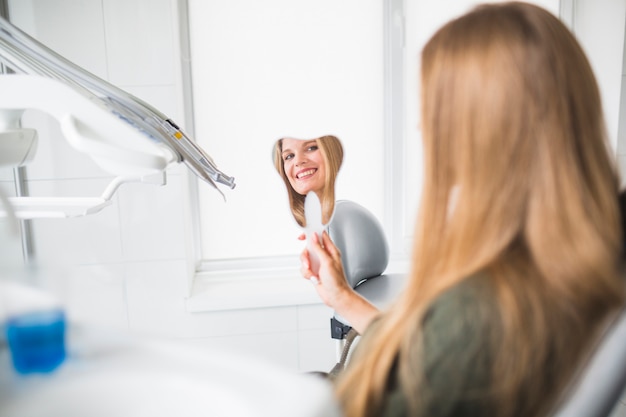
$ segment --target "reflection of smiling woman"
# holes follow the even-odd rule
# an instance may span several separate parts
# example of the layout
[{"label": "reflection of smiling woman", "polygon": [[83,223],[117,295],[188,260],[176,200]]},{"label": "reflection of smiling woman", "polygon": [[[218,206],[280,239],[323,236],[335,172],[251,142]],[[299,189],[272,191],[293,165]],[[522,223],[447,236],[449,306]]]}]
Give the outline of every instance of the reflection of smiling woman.
[{"label": "reflection of smiling woman", "polygon": [[298,194],[305,195],[310,191],[315,191],[319,198],[324,187],[326,165],[316,140],[305,141],[288,138],[282,139],[282,156],[284,172],[292,187]]},{"label": "reflection of smiling woman", "polygon": [[343,159],[343,149],[337,137],[328,135],[312,140],[302,140],[290,138],[282,138],[277,141],[274,148],[274,163],[277,170],[283,179],[287,188],[291,210],[295,219],[300,226],[305,226],[304,211],[304,201],[306,194],[310,191],[314,191],[319,198],[322,205],[323,223],[327,225],[333,212],[335,199],[334,186],[335,180]]}]

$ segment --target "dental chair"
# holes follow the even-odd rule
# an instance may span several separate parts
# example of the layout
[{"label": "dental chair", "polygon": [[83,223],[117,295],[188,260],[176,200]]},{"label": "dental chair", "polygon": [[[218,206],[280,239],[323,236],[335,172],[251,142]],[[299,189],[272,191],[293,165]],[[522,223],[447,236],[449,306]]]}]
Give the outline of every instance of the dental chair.
[{"label": "dental chair", "polygon": [[[372,213],[357,203],[346,200],[340,200],[336,202],[334,214],[328,228],[329,236],[341,252],[344,271],[349,284],[361,295],[377,307],[383,309],[390,305],[403,289],[406,278],[405,274],[384,274],[389,262],[389,247],[382,226]],[[351,344],[357,335],[352,329],[349,323],[335,312],[331,320],[331,337],[338,340],[338,350],[339,362],[333,371],[339,371],[344,365]]]},{"label": "dental chair", "polygon": [[[624,306],[617,316],[607,327],[605,332],[599,337],[594,349],[586,362],[580,368],[565,394],[562,401],[552,415],[556,417],[615,417],[626,416],[626,403],[618,412],[616,408],[626,392],[626,306]],[[622,218],[626,220],[626,191],[621,191],[619,198]],[[622,222],[622,233],[626,238],[626,222]]]},{"label": "dental chair", "polygon": [[611,415],[617,416],[626,415],[626,408],[622,413],[612,414],[626,390],[626,307],[621,312],[600,339],[589,359],[581,368],[574,379],[562,402],[553,414],[554,417],[607,417]]}]

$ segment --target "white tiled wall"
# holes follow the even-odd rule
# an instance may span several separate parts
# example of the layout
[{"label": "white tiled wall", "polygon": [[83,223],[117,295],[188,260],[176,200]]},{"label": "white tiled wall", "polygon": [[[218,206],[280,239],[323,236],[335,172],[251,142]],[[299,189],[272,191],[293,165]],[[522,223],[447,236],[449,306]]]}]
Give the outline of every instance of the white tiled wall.
[{"label": "white tiled wall", "polygon": [[[125,184],[116,193],[111,206],[94,215],[68,219],[38,219],[32,221],[36,259],[43,265],[42,284],[56,292],[65,302],[70,316],[78,322],[175,339],[195,345],[224,348],[247,355],[257,355],[299,371],[330,370],[335,362],[335,342],[330,338],[329,321],[331,311],[321,304],[314,305],[188,314],[184,308],[189,271],[184,223],[183,191],[186,184],[181,165],[168,170],[167,185]],[[177,54],[175,0],[15,0],[10,2],[11,21],[21,28],[69,59],[146,101],[181,124],[185,121],[182,104]],[[61,134],[56,121],[41,113],[29,112],[22,119],[22,125],[38,128],[40,139],[36,160],[27,168],[28,188],[33,196],[99,196],[112,177],[70,146]],[[8,170],[0,170],[0,187],[12,194],[13,173]]]}]

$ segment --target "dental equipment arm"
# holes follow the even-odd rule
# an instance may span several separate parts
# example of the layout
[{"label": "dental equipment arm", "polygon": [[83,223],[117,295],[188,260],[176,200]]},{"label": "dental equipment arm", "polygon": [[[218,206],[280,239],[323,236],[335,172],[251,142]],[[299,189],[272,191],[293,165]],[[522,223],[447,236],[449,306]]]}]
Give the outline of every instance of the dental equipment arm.
[{"label": "dental equipment arm", "polygon": [[[0,60],[16,72],[41,76],[31,77],[32,81],[18,80],[15,74],[1,78],[10,78],[2,83],[2,109],[40,108],[58,118],[71,144],[81,150],[88,153],[107,170],[119,175],[118,166],[113,167],[102,158],[113,149],[102,150],[113,144],[120,145],[128,153],[124,156],[117,152],[116,158],[122,158],[126,164],[152,165],[156,169],[163,169],[170,162],[184,162],[195,174],[218,190],[216,183],[235,188],[234,179],[219,170],[210,156],[184,133],[172,120],[148,104],[94,75],[56,53],[4,19],[0,17]],[[146,155],[142,155],[145,144],[140,144],[139,136],[147,138],[161,150],[154,149]],[[60,105],[66,96],[72,96],[71,102],[79,107],[60,111],[53,108]],[[21,88],[14,88],[10,95],[7,90],[13,83],[20,84]],[[57,87],[50,80],[57,80]],[[32,104],[41,100],[41,105]],[[61,92],[61,96],[50,95]],[[114,123],[111,119],[117,119],[119,123]],[[74,91],[70,94],[68,86]],[[85,112],[80,108],[85,105]],[[41,77],[49,79],[45,82]]]}]

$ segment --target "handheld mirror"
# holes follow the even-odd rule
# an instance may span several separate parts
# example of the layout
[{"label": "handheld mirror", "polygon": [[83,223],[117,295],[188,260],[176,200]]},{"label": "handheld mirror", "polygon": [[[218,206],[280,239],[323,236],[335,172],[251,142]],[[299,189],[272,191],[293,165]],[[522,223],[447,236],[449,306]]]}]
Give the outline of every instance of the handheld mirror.
[{"label": "handheld mirror", "polygon": [[[331,135],[326,135],[311,139],[299,139],[288,137],[283,137],[275,142],[273,155],[275,168],[283,180],[287,190],[291,212],[298,225],[304,229],[309,238],[308,232],[313,227],[317,228],[321,238],[321,232],[331,221],[335,204],[335,182],[337,174],[343,161],[343,148],[338,138]],[[309,223],[316,224],[309,227]],[[315,195],[310,198],[306,196]]]},{"label": "handheld mirror", "polygon": [[318,273],[320,264],[319,259],[314,250],[312,250],[312,243],[313,235],[317,234],[319,243],[321,241],[323,232],[328,224],[322,224],[322,209],[320,201],[317,195],[314,191],[310,191],[306,196],[304,206],[304,211],[306,222],[305,232],[306,234],[307,247],[311,263],[311,269],[316,276]]}]

